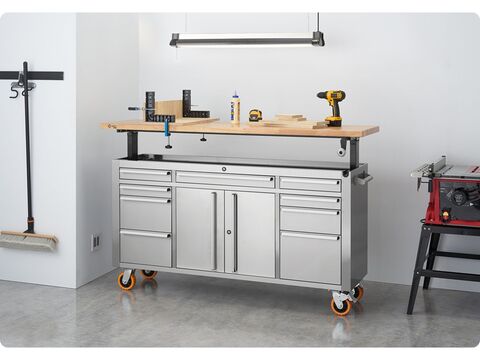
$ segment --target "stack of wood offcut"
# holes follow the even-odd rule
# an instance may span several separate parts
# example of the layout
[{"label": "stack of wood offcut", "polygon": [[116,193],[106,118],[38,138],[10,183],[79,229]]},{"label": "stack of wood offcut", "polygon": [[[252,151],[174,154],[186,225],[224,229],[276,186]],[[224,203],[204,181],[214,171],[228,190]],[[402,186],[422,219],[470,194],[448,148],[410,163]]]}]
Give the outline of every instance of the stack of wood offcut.
[{"label": "stack of wood offcut", "polygon": [[317,129],[322,128],[327,126],[325,121],[310,121],[305,118],[302,114],[277,114],[274,119],[270,120],[264,120],[257,122],[249,122],[249,126],[260,126],[277,127],[292,128],[313,129]]}]

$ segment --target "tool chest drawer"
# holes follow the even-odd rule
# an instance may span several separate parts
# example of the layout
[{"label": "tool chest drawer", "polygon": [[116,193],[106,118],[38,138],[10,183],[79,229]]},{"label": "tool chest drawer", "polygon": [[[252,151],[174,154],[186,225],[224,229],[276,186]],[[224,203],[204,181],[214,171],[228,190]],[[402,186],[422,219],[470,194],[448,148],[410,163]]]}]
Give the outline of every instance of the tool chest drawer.
[{"label": "tool chest drawer", "polygon": [[171,232],[171,199],[165,198],[157,198],[128,196],[122,195],[120,198],[120,227],[125,229],[153,231]]},{"label": "tool chest drawer", "polygon": [[280,206],[291,206],[312,208],[335,209],[341,209],[341,199],[337,197],[311,196],[283,194],[280,195]]},{"label": "tool chest drawer", "polygon": [[150,232],[142,231],[120,230],[120,262],[148,265],[171,267],[171,234],[169,233]]},{"label": "tool chest drawer", "polygon": [[340,284],[341,280],[341,243],[340,236],[321,234],[311,234],[281,231],[280,246],[280,278],[284,279],[335,284]]},{"label": "tool chest drawer", "polygon": [[250,175],[217,173],[197,172],[176,171],[176,182],[183,183],[189,183],[212,184],[219,185],[242,186],[267,188],[275,188],[275,177],[273,176]]},{"label": "tool chest drawer", "polygon": [[280,177],[280,188],[287,189],[309,190],[316,191],[341,192],[341,180],[331,179],[319,179],[309,178],[287,177]]},{"label": "tool chest drawer", "polygon": [[307,232],[317,233],[340,234],[341,230],[341,214],[340,210],[320,209],[315,209],[292,207],[286,207],[282,206],[280,209],[280,224],[281,230],[285,230]]},{"label": "tool chest drawer", "polygon": [[120,187],[120,195],[148,197],[152,197],[171,198],[171,187],[150,186],[146,185],[138,185],[124,184],[120,184],[119,189]]},{"label": "tool chest drawer", "polygon": [[171,171],[169,170],[146,169],[130,168],[125,168],[121,167],[119,171],[119,175],[120,179],[125,180],[135,180],[152,181],[171,182],[172,178]]}]

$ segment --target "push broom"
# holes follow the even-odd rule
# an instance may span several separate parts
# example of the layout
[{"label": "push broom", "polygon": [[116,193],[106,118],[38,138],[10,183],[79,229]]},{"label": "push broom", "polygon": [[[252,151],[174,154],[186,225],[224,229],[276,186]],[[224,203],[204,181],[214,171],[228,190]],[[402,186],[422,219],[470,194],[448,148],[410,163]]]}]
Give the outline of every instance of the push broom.
[{"label": "push broom", "polygon": [[28,208],[27,229],[25,232],[3,231],[0,232],[0,247],[29,250],[50,251],[55,250],[57,241],[56,236],[50,235],[36,234],[34,230],[34,220],[32,208],[32,200],[30,154],[30,140],[29,117],[29,106],[28,93],[30,89],[28,87],[28,66],[27,62],[23,62],[23,90],[22,95],[24,95],[25,119],[26,151],[26,163],[27,185],[27,196]]}]

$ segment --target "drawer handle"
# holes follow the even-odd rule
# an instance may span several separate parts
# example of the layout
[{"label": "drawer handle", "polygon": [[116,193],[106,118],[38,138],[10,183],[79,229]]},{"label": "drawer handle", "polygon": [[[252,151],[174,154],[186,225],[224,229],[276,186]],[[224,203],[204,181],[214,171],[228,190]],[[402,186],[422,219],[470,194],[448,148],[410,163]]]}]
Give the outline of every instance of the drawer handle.
[{"label": "drawer handle", "polygon": [[324,202],[335,203],[339,203],[341,199],[337,198],[329,198],[313,197],[309,197],[301,196],[303,197],[291,196],[282,196],[282,199],[287,200],[292,200],[309,201]]},{"label": "drawer handle", "polygon": [[331,185],[338,185],[340,184],[340,180],[324,180],[308,179],[304,179],[286,178],[282,178],[282,182],[302,183],[316,184]]},{"label": "drawer handle", "polygon": [[295,208],[281,208],[281,211],[286,212],[306,213],[313,214],[336,215],[340,215],[340,211],[320,210],[299,209]]},{"label": "drawer handle", "polygon": [[146,170],[142,170],[124,169],[120,169],[120,173],[132,174],[147,175],[154,175],[167,176],[171,174],[171,172],[169,171],[164,171]]},{"label": "drawer handle", "polygon": [[274,179],[274,177],[249,176],[245,176],[239,175],[238,176],[232,175],[217,175],[203,174],[199,174],[181,173],[177,172],[177,176],[184,177],[194,177],[218,179],[236,180],[257,181],[261,181],[272,182]]},{"label": "drawer handle", "polygon": [[119,234],[126,235],[142,236],[146,237],[165,238],[170,238],[171,236],[171,234],[162,233],[146,232],[135,231],[125,230],[121,230]]},{"label": "drawer handle", "polygon": [[133,197],[128,197],[122,196],[121,195],[120,200],[125,201],[140,202],[159,203],[164,203],[164,204],[172,202],[171,201],[171,199],[155,199],[151,198]]},{"label": "drawer handle", "polygon": [[131,190],[151,191],[154,192],[168,192],[172,190],[170,188],[152,187],[133,186],[129,185],[120,185],[120,189]]},{"label": "drawer handle", "polygon": [[286,232],[282,232],[282,236],[287,237],[307,238],[311,239],[326,240],[336,241],[340,240],[340,236],[317,235],[316,235],[300,233]]}]

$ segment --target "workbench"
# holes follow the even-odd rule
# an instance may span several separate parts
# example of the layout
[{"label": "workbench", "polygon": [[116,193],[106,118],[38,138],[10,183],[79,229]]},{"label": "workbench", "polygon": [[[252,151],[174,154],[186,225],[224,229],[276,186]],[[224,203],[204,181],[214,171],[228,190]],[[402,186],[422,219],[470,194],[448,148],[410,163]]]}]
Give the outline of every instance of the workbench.
[{"label": "workbench", "polygon": [[319,161],[264,161],[252,159],[168,155],[168,150],[163,154],[138,154],[138,132],[164,132],[164,124],[139,121],[120,121],[101,124],[102,128],[127,133],[128,155],[124,158],[114,160],[112,169],[113,221],[113,265],[126,269],[119,275],[118,284],[124,290],[130,290],[136,285],[135,270],[140,269],[145,279],[151,279],[159,271],[325,289],[332,290],[331,310],[338,315],[346,315],[364,293],[360,283],[367,271],[368,182],[374,178],[368,172],[368,165],[359,163],[359,139],[380,131],[377,126],[349,125],[316,129],[292,128],[251,127],[246,124],[236,125],[219,121],[189,124],[182,121],[170,124],[170,133],[216,134],[238,136],[310,137],[318,138],[319,146],[329,138],[328,146],[319,151]]}]

